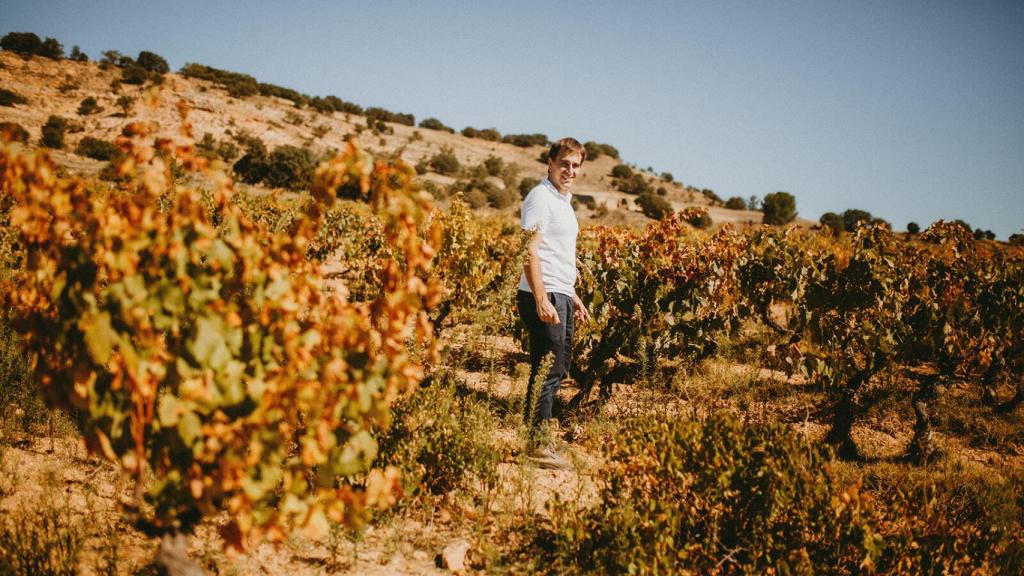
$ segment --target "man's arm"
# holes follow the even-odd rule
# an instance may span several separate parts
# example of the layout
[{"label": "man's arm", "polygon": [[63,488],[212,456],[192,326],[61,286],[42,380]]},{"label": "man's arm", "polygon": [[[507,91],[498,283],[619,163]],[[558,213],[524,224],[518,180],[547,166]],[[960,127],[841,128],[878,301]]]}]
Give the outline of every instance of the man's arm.
[{"label": "man's arm", "polygon": [[546,291],[544,287],[539,254],[539,248],[541,240],[541,232],[535,232],[529,244],[528,255],[524,270],[527,281],[534,296],[538,315],[543,322],[550,324],[559,324],[560,322],[555,306],[547,298]]}]

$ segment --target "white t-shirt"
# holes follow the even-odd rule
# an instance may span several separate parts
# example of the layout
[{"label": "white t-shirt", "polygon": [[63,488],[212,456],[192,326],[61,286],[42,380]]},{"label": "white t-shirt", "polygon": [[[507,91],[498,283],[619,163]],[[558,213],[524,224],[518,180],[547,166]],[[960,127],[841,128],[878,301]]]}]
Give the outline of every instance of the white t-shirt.
[{"label": "white t-shirt", "polygon": [[[579,230],[578,222],[571,204],[572,193],[561,194],[546,177],[529,192],[522,206],[521,213],[521,227],[527,230],[535,230],[542,235],[538,251],[544,288],[547,293],[560,293],[575,296],[574,286],[577,276],[575,257],[576,251],[576,240]],[[531,292],[525,271],[520,278],[519,290]]]}]

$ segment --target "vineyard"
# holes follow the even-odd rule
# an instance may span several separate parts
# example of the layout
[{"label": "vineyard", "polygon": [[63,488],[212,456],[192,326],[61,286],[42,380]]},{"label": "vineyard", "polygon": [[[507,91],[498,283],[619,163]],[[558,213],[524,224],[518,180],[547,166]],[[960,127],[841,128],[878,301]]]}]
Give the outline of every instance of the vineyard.
[{"label": "vineyard", "polygon": [[[438,204],[403,161],[373,156],[353,143],[317,167],[307,190],[280,196],[236,186],[223,164],[198,154],[186,104],[180,104],[181,130],[167,135],[148,122],[125,122],[114,181],[66,174],[45,153],[7,136],[0,149],[3,336],[0,472],[0,573],[409,572],[450,568],[504,572],[1020,574],[1024,571],[1024,257],[1020,249],[975,239],[968,228],[939,221],[912,240],[870,221],[841,236],[795,228],[697,229],[701,207],[666,216],[639,229],[592,225],[579,236],[579,293],[594,319],[578,329],[572,377],[557,405],[558,435],[573,452],[575,472],[535,470],[522,455],[526,441],[520,418],[528,366],[513,301],[529,238],[509,216],[478,216],[459,194]],[[75,482],[60,476],[62,467],[90,471]],[[449,541],[465,542],[462,557],[448,558]],[[50,471],[30,477],[31,461]]]}]

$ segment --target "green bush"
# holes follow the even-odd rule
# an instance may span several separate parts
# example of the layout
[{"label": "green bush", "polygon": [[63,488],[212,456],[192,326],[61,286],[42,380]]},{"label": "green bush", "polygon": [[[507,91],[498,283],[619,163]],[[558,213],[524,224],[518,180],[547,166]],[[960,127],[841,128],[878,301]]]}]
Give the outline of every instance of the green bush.
[{"label": "green bush", "polygon": [[134,85],[141,85],[151,79],[151,74],[145,69],[140,66],[134,64],[121,69],[121,81],[123,84]]},{"label": "green bush", "polygon": [[845,224],[842,216],[832,212],[826,212],[819,218],[819,222],[822,227],[831,229],[834,235],[838,235],[845,231]]},{"label": "green bush", "polygon": [[198,155],[209,159],[218,159],[229,162],[238,156],[239,152],[238,146],[229,141],[219,141],[215,139],[211,133],[205,133],[202,139],[196,143],[196,151]]},{"label": "green bush", "polygon": [[709,229],[713,224],[712,219],[706,209],[695,209],[687,212],[686,222],[698,229]]},{"label": "green bush", "polygon": [[908,234],[913,235],[920,233],[920,225],[917,223],[912,221],[907,224],[906,229]]},{"label": "green bush", "polygon": [[474,209],[480,209],[489,205],[490,201],[485,192],[477,188],[473,188],[464,193],[464,198],[469,206]]},{"label": "green bush", "polygon": [[441,151],[431,157],[428,163],[431,169],[440,174],[447,175],[453,175],[458,173],[461,168],[461,164],[450,147],[443,147]]},{"label": "green bush", "polygon": [[9,141],[28,142],[29,138],[29,134],[27,130],[19,124],[15,122],[0,122],[0,137]]},{"label": "green bush", "polygon": [[1007,243],[1013,246],[1024,246],[1024,234],[1018,233],[1014,233],[1009,236]]},{"label": "green bush", "polygon": [[665,182],[669,183],[673,183],[674,181],[674,177],[672,173],[668,172],[663,172],[661,175],[661,179]]},{"label": "green bush", "polygon": [[0,88],[0,106],[12,107],[21,104],[25,104],[29,101],[24,96],[14,91],[3,88]]},{"label": "green bush", "polygon": [[388,122],[410,126],[415,126],[415,120],[414,115],[401,113],[392,112],[379,107],[370,107],[365,110],[365,115],[370,125],[375,124],[377,122]]},{"label": "green bush", "polygon": [[120,149],[113,143],[89,136],[85,136],[80,140],[75,149],[76,154],[98,160],[105,161],[115,161],[121,154]]},{"label": "green bush", "polygon": [[670,203],[664,198],[648,192],[638,196],[636,201],[645,216],[659,220],[671,216],[674,212]]},{"label": "green bush", "polygon": [[725,208],[732,210],[745,210],[747,207],[747,203],[743,198],[736,196],[728,198],[725,204]]},{"label": "green bush", "polygon": [[65,133],[68,129],[68,124],[67,120],[59,116],[51,115],[42,128],[41,133],[41,142],[43,146],[55,149],[62,149],[65,147],[64,138]]},{"label": "green bush", "polygon": [[512,144],[519,147],[544,146],[548,146],[550,143],[546,134],[536,133],[534,134],[508,134],[501,138],[501,142]]},{"label": "green bush", "polygon": [[730,416],[716,415],[704,423],[676,421],[650,416],[627,420],[604,448],[607,464],[600,479],[596,506],[581,511],[576,500],[558,497],[550,506],[552,530],[537,537],[552,551],[557,568],[588,572],[646,574],[675,573],[802,573],[857,574],[864,559],[877,559],[881,546],[873,531],[864,503],[854,487],[843,490],[830,468],[830,452],[808,442],[783,425],[751,426]]},{"label": "green bush", "polygon": [[29,32],[11,32],[0,38],[0,48],[11,51],[27,55],[37,55],[56,60],[64,58],[63,48],[60,42],[53,38],[48,37],[42,41],[36,34]]},{"label": "green bush", "polygon": [[715,206],[719,206],[723,205],[723,201],[713,190],[709,189],[704,189],[700,192],[702,192],[703,196],[708,200],[710,204]]},{"label": "green bush", "polygon": [[211,81],[225,88],[231,97],[240,98],[259,94],[259,84],[253,76],[218,69],[200,64],[194,63],[188,63],[179,71],[183,76]]},{"label": "green bush", "polygon": [[626,179],[631,178],[634,174],[633,170],[627,165],[623,164],[619,164],[612,168],[611,173],[611,177],[619,179]]},{"label": "green bush", "polygon": [[650,194],[653,190],[645,177],[642,173],[635,173],[629,178],[617,179],[617,187],[620,191],[631,194],[638,195]]},{"label": "green bush", "polygon": [[381,438],[379,445],[379,461],[381,465],[395,465],[401,470],[406,494],[444,494],[452,490],[466,487],[475,479],[492,486],[497,480],[497,469],[500,453],[489,440],[497,426],[493,416],[486,406],[470,397],[460,396],[453,381],[446,373],[435,379],[433,384],[396,403],[393,409],[394,418],[392,426]]},{"label": "green bush", "polygon": [[81,51],[79,45],[74,45],[68,58],[73,61],[80,62],[89,62],[89,57],[85,53]]},{"label": "green bush", "polygon": [[135,61],[138,66],[145,70],[154,74],[161,75],[168,73],[170,70],[168,63],[164,58],[152,52],[146,51],[141,51]]},{"label": "green bush", "polygon": [[843,222],[844,230],[850,232],[854,232],[860,224],[866,222],[870,223],[873,219],[873,217],[870,212],[858,209],[849,209],[844,211],[841,215]]},{"label": "green bush", "polygon": [[487,187],[484,191],[490,205],[495,208],[499,209],[503,209],[514,205],[517,199],[515,191],[491,185]]},{"label": "green bush", "polygon": [[521,198],[525,198],[533,188],[534,188],[540,183],[540,179],[529,177],[524,177],[520,182],[518,186]]},{"label": "green bush", "polygon": [[454,133],[454,129],[451,128],[442,123],[441,121],[435,118],[431,117],[423,120],[419,123],[419,127],[427,129],[443,131],[451,133]]},{"label": "green bush", "polygon": [[258,83],[258,90],[261,96],[269,96],[281,98],[292,102],[297,107],[301,107],[307,104],[309,98],[293,89],[267,83]]},{"label": "green bush", "polygon": [[270,186],[295,190],[304,190],[310,186],[317,163],[317,159],[309,149],[288,145],[283,145],[273,150],[267,160],[266,171],[263,181]]},{"label": "green bush", "polygon": [[85,98],[81,101],[77,111],[78,114],[84,116],[94,114],[102,111],[102,109],[99,105],[95,97],[90,96]]},{"label": "green bush", "polygon": [[795,198],[787,192],[780,191],[767,194],[762,201],[763,222],[772,225],[779,225],[788,223],[794,220],[797,214]]},{"label": "green bush", "polygon": [[501,158],[491,155],[490,155],[484,160],[483,164],[488,175],[493,176],[499,176],[505,168],[505,163]]}]

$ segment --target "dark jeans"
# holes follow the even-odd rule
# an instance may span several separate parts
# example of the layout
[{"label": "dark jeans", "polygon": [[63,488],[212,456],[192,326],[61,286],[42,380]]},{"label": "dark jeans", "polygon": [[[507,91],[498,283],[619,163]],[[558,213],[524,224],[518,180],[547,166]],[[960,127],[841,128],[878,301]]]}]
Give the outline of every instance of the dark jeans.
[{"label": "dark jeans", "polygon": [[[533,293],[518,290],[517,301],[520,315],[528,331],[529,337],[531,371],[526,396],[524,422],[533,429],[538,429],[540,425],[551,418],[554,399],[562,380],[569,374],[573,343],[574,318],[573,313],[573,304],[571,296],[559,293],[550,293],[546,296],[556,309],[560,324],[546,324],[539,318]],[[549,353],[553,354],[553,361],[537,394],[537,380],[543,359]]]}]

